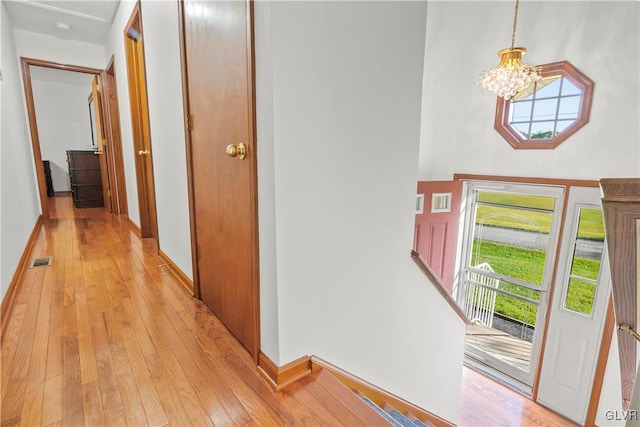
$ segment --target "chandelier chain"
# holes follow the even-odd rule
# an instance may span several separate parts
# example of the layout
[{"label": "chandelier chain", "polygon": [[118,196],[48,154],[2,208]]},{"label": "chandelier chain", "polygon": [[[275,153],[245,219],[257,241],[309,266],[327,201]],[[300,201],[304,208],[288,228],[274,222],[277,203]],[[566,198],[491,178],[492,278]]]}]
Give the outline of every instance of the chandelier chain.
[{"label": "chandelier chain", "polygon": [[513,24],[512,32],[511,45],[511,50],[513,50],[515,45],[515,36],[516,32],[517,20],[519,5],[519,0],[516,0],[515,5],[515,10]]},{"label": "chandelier chain", "polygon": [[484,88],[496,93],[498,97],[502,97],[505,100],[509,100],[519,92],[528,87],[535,82],[541,80],[540,67],[532,67],[522,62],[522,57],[526,52],[525,47],[515,47],[515,39],[519,6],[519,0],[515,0],[515,8],[513,22],[511,42],[511,47],[499,51],[500,62],[498,66],[486,72],[479,83]]}]

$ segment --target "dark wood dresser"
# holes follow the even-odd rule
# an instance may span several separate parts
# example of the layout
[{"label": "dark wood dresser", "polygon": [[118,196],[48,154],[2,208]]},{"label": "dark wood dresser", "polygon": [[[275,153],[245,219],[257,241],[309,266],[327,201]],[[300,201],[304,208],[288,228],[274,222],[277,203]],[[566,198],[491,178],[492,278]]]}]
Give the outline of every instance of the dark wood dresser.
[{"label": "dark wood dresser", "polygon": [[91,151],[69,150],[67,153],[67,158],[73,203],[76,208],[97,207],[102,207],[104,203],[102,191],[101,175],[99,157]]}]

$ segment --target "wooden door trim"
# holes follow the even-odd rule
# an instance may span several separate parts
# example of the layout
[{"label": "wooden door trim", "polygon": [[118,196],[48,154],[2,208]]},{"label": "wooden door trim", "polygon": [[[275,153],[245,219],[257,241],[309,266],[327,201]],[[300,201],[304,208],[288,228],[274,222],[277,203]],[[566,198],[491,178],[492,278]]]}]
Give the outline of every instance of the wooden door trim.
[{"label": "wooden door trim", "polygon": [[555,178],[527,177],[505,176],[486,175],[468,174],[454,173],[453,180],[468,180],[489,181],[504,182],[517,183],[560,186],[571,187],[586,187],[590,188],[595,187],[599,187],[599,182],[592,180],[569,179]]},{"label": "wooden door trim", "polygon": [[[254,263],[250,266],[253,278],[253,291],[255,312],[252,321],[255,328],[255,340],[250,351],[256,365],[258,365],[260,349],[260,310],[259,259],[258,204],[256,130],[255,76],[254,5],[252,0],[245,0],[247,4],[246,12],[247,16],[247,47],[248,86],[249,120],[248,127],[250,134],[249,148],[253,152],[245,159],[251,162],[250,192],[254,195],[251,199],[251,210],[256,213],[255,220],[251,225],[253,240],[252,246]],[[190,111],[190,102],[188,94],[188,67],[186,55],[186,35],[185,12],[183,2],[178,0],[180,36],[180,50],[182,74],[183,99],[185,118],[185,138],[186,148],[190,227],[192,246],[192,257],[194,289],[196,298],[201,299],[201,282],[199,276],[197,245],[198,244],[195,208],[195,193],[193,175],[193,160],[192,141],[190,133],[194,126]]]},{"label": "wooden door trim", "polygon": [[[140,216],[140,227],[143,238],[154,238],[158,241],[158,230],[153,167],[153,157],[151,141],[148,107],[148,98],[146,76],[146,68],[144,50],[142,14],[140,1],[138,1],[132,10],[131,15],[123,31],[125,50],[126,64],[133,138],[134,159]],[[141,40],[136,40],[130,35],[131,30],[138,32]],[[151,152],[144,157],[138,154],[139,150],[147,150]],[[149,157],[148,168],[146,160],[147,155]],[[138,67],[133,63],[138,61]]]},{"label": "wooden door trim", "polygon": [[186,155],[187,176],[188,198],[188,204],[190,223],[190,233],[193,285],[193,293],[196,298],[201,299],[201,294],[197,256],[196,213],[195,215],[194,193],[192,148],[191,129],[193,124],[190,112],[188,74],[186,55],[186,36],[184,2],[177,0],[178,5],[179,35],[181,70],[181,74],[183,102],[185,145]]},{"label": "wooden door trim", "polygon": [[46,183],[42,158],[33,93],[33,89],[30,71],[30,66],[37,66],[54,69],[78,72],[87,74],[100,75],[103,70],[94,68],[64,64],[43,60],[25,57],[20,57],[21,67],[30,132],[34,163],[37,179],[38,188],[43,220],[48,220],[50,217],[46,187]]},{"label": "wooden door trim", "polygon": [[254,318],[254,327],[256,328],[255,341],[253,348],[254,363],[258,364],[260,348],[260,299],[259,232],[258,223],[259,219],[258,208],[257,162],[256,108],[255,73],[255,42],[254,37],[255,31],[254,14],[254,1],[246,0],[247,6],[247,42],[248,77],[247,81],[248,87],[248,101],[250,108],[248,109],[249,119],[249,127],[251,135],[251,142],[250,146],[253,150],[253,155],[248,157],[251,162],[251,186],[250,191],[252,195],[251,202],[251,209],[255,214],[255,220],[252,224],[253,243],[252,245],[254,253],[252,258],[254,261],[252,268],[254,291],[254,305],[255,309]]},{"label": "wooden door trim", "polygon": [[[110,150],[107,160],[110,161],[110,170],[116,172],[110,174],[110,187],[112,191],[112,202],[115,190],[117,203],[114,209],[115,213],[128,215],[128,203],[126,191],[126,182],[124,172],[124,163],[122,142],[119,109],[119,104],[117,88],[117,81],[115,73],[115,62],[113,54],[102,76],[102,84],[105,92],[104,99],[108,122],[107,131],[109,142],[108,150]],[[109,99],[112,95],[114,99],[113,104]]]}]

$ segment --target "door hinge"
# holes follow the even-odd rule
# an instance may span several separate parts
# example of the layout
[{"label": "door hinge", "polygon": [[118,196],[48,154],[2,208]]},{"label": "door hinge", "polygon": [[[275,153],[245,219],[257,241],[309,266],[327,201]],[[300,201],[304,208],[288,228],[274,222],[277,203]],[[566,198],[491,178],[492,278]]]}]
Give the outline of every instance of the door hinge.
[{"label": "door hinge", "polygon": [[110,198],[111,196],[111,190],[108,190],[107,194]]},{"label": "door hinge", "polygon": [[188,114],[185,117],[187,127],[188,131],[192,131],[193,129],[193,123],[192,115]]},{"label": "door hinge", "polygon": [[197,245],[193,245],[193,255],[196,260],[198,260],[198,249]]}]

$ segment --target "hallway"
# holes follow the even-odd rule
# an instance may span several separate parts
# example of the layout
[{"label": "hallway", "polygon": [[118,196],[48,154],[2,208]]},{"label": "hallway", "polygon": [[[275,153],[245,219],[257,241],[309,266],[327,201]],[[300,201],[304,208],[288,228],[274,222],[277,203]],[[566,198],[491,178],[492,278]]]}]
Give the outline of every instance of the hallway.
[{"label": "hallway", "polygon": [[[333,377],[317,372],[276,395],[258,374],[250,356],[201,302],[190,297],[165,269],[152,241],[139,239],[126,221],[108,214],[101,208],[74,209],[69,196],[49,197],[52,218],[39,232],[32,256],[36,257],[53,256],[52,266],[26,270],[2,344],[2,425],[80,426],[85,425],[259,426],[272,425],[305,426],[376,425],[376,419],[355,395],[335,388]],[[465,367],[463,376],[460,425],[567,425],[567,421],[503,386]]]},{"label": "hallway", "polygon": [[[218,425],[230,426],[253,425],[368,425],[346,410],[325,390],[315,374],[277,394],[259,377],[250,356],[201,302],[190,297],[166,271],[151,241],[138,239],[126,221],[108,214],[101,208],[73,209],[70,196],[50,198],[52,219],[40,230],[32,257],[53,256],[53,266],[29,269],[25,274],[2,345],[2,425],[136,426],[149,425],[197,426]],[[322,404],[335,408],[331,414]]]}]

